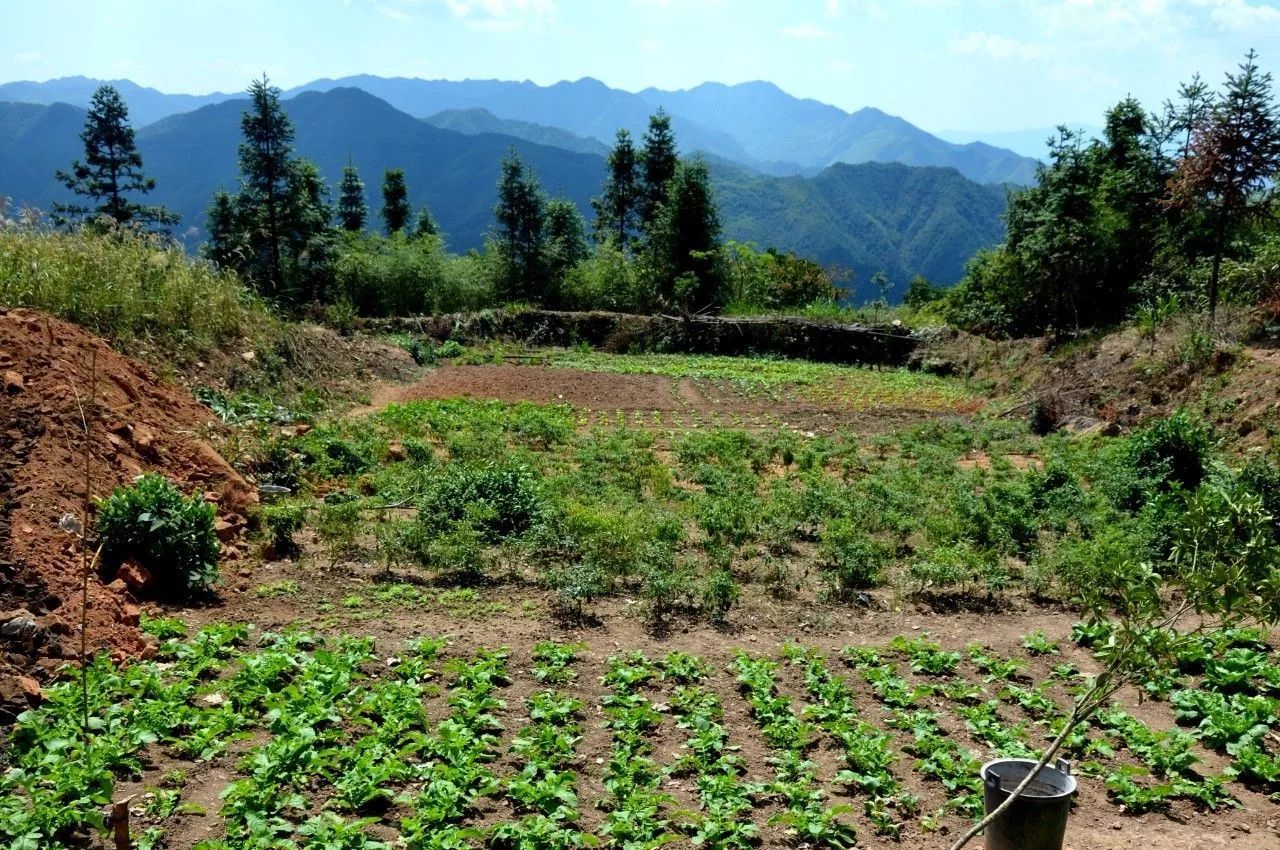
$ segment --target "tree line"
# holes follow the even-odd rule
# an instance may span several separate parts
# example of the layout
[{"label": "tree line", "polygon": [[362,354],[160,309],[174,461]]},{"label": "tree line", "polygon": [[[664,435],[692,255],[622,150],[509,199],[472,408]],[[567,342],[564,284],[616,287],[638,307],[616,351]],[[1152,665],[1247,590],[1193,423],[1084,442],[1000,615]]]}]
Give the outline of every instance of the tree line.
[{"label": "tree line", "polygon": [[[639,143],[621,129],[607,158],[601,193],[591,203],[594,219],[589,225],[573,201],[547,195],[533,170],[513,147],[500,164],[493,220],[482,250],[459,255],[447,251],[444,235],[428,207],[412,209],[404,170],[390,167],[381,177],[380,229],[371,219],[364,180],[349,158],[338,183],[335,202],[316,164],[295,153],[295,130],[280,100],[280,91],[265,77],[250,84],[237,153],[239,180],[234,190],[219,189],[208,208],[203,255],[217,266],[233,270],[270,301],[291,312],[316,308],[367,314],[438,312],[517,303],[555,308],[706,312],[724,309],[788,309],[841,298],[837,275],[794,254],[724,242],[707,164],[699,158],[681,158],[669,115],[659,108]],[[133,199],[153,191],[156,181],[145,176],[124,102],[112,86],[103,86],[95,93],[82,135],[87,158],[57,175],[72,191],[94,202],[54,208],[58,224],[164,230],[178,220],[170,211]]]},{"label": "tree line", "polygon": [[1102,139],[1086,142],[1080,134],[1061,126],[1034,186],[1011,194],[1006,215],[1007,235],[1003,245],[975,256],[962,283],[942,298],[945,316],[957,325],[991,333],[1020,335],[1113,324],[1137,313],[1167,310],[1173,303],[1203,309],[1211,329],[1223,295],[1248,303],[1279,294],[1280,229],[1275,216],[1275,178],[1280,169],[1280,120],[1269,74],[1262,71],[1252,50],[1216,91],[1197,75],[1157,110],[1150,112],[1129,96],[1106,112]]}]

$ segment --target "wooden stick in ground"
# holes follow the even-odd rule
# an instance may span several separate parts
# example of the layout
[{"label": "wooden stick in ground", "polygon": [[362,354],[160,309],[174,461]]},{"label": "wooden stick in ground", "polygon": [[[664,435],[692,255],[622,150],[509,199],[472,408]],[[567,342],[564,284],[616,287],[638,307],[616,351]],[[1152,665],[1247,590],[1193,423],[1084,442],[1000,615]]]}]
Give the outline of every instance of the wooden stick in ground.
[{"label": "wooden stick in ground", "polygon": [[[81,406],[81,415],[84,435],[83,440],[84,492],[82,507],[81,542],[81,599],[80,650],[82,697],[82,732],[87,748],[89,733],[89,702],[87,621],[90,562],[88,551],[89,516],[91,508],[92,490],[92,471],[91,422],[96,411],[97,351],[94,347],[91,356],[90,387],[89,407],[88,412]],[[95,566],[101,548],[92,559]]]},{"label": "wooden stick in ground", "polygon": [[130,834],[130,804],[132,797],[123,800],[114,802],[112,806],[111,819],[115,850],[131,850],[132,846]]}]

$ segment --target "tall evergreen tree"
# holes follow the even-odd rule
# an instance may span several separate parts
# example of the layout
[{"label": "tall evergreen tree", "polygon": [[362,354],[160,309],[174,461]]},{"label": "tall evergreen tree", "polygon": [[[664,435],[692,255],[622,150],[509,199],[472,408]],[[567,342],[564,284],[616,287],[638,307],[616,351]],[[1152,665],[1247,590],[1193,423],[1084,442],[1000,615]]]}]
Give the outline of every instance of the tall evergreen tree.
[{"label": "tall evergreen tree", "polygon": [[414,235],[418,237],[431,236],[439,236],[439,230],[438,226],[428,207],[424,204],[419,210],[415,222],[414,231]]},{"label": "tall evergreen tree", "polygon": [[1171,189],[1173,203],[1205,209],[1212,232],[1212,267],[1208,290],[1209,323],[1212,327],[1218,302],[1221,262],[1230,237],[1245,222],[1267,215],[1274,208],[1275,188],[1272,182],[1280,168],[1280,117],[1272,93],[1272,76],[1259,70],[1256,53],[1251,49],[1236,73],[1227,75],[1225,88],[1213,106],[1207,120],[1193,130],[1187,156],[1181,161]]},{"label": "tall evergreen tree", "polygon": [[216,265],[226,268],[238,268],[242,264],[247,250],[246,239],[236,198],[220,187],[214,195],[214,199],[207,213],[207,223],[208,239],[203,248],[204,255]]},{"label": "tall evergreen tree", "polygon": [[135,224],[166,227],[176,223],[179,217],[161,206],[145,205],[127,196],[134,194],[145,195],[155,188],[155,180],[144,175],[142,158],[136,148],[134,131],[129,122],[127,105],[113,86],[103,85],[94,92],[80,137],[84,146],[85,160],[75,160],[68,171],[57,171],[55,177],[74,193],[91,199],[91,204],[54,204],[54,222],[64,224],[107,215],[117,225]]},{"label": "tall evergreen tree", "polygon": [[250,104],[243,114],[241,124],[243,139],[238,148],[241,186],[237,204],[250,236],[248,248],[253,252],[244,269],[269,298],[279,298],[285,290],[285,270],[284,219],[288,201],[290,177],[294,169],[293,148],[294,131],[290,120],[280,105],[280,89],[271,85],[265,74],[262,79],[253,81],[248,89]]},{"label": "tall evergreen tree", "polygon": [[587,257],[588,253],[584,221],[576,205],[570,200],[558,198],[547,203],[545,213],[546,252],[546,269],[549,293],[546,302],[558,307],[561,300],[560,295],[566,274],[572,268]]},{"label": "tall evergreen tree", "polygon": [[382,183],[383,204],[381,214],[388,233],[393,234],[401,231],[408,225],[411,213],[403,169],[393,168],[385,170]]},{"label": "tall evergreen tree", "polygon": [[719,306],[723,296],[719,258],[721,228],[718,211],[710,184],[709,171],[704,161],[696,160],[679,162],[669,183],[666,201],[661,204],[651,239],[651,248],[662,300],[682,308],[697,311]]},{"label": "tall evergreen tree", "polygon": [[292,164],[287,185],[284,233],[287,239],[293,297],[300,301],[323,302],[329,292],[332,274],[330,265],[335,249],[332,225],[333,211],[328,202],[328,188],[316,165],[309,160],[299,159]]},{"label": "tall evergreen tree", "polygon": [[545,200],[535,175],[528,170],[513,147],[502,161],[498,203],[494,210],[497,227],[497,247],[502,253],[505,270],[501,295],[508,300],[540,301],[545,281],[545,261],[546,245],[544,232]]},{"label": "tall evergreen tree", "polygon": [[612,238],[620,249],[626,250],[634,236],[640,220],[640,211],[642,199],[637,154],[629,131],[621,128],[617,133],[615,144],[607,158],[607,170],[601,196],[591,202],[596,215],[595,233],[598,240]]},{"label": "tall evergreen tree", "polygon": [[359,232],[363,230],[367,219],[367,207],[365,197],[365,183],[360,179],[358,171],[350,159],[344,168],[340,183],[337,216],[342,229],[349,232]]},{"label": "tall evergreen tree", "polygon": [[640,159],[641,171],[641,199],[640,206],[641,228],[647,232],[651,232],[658,221],[661,208],[668,195],[668,185],[675,175],[678,162],[678,156],[675,138],[670,126],[671,122],[670,116],[660,107],[650,118]]}]

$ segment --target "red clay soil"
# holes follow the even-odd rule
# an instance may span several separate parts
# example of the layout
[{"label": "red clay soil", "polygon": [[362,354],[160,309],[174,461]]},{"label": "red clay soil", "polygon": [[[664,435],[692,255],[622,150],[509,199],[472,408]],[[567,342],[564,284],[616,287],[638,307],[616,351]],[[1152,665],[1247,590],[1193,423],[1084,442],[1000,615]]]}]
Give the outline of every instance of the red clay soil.
[{"label": "red clay soil", "polygon": [[[245,525],[246,512],[256,500],[256,493],[199,434],[214,421],[209,411],[183,391],[169,387],[153,373],[79,327],[32,311],[0,309],[0,623],[31,618],[36,626],[0,639],[0,705],[32,687],[32,680],[18,680],[16,672],[31,669],[37,679],[79,652],[81,551],[78,539],[58,524],[65,515],[82,516],[85,492],[85,420],[90,428],[89,452],[93,497],[100,498],[143,473],[159,470],[188,492],[197,491],[217,506],[219,536],[230,542]],[[95,575],[90,580],[87,641],[91,650],[110,649],[123,656],[145,652],[135,601],[122,581],[105,583]],[[238,550],[224,548],[226,557],[238,557]],[[96,390],[91,376],[96,353]]]}]

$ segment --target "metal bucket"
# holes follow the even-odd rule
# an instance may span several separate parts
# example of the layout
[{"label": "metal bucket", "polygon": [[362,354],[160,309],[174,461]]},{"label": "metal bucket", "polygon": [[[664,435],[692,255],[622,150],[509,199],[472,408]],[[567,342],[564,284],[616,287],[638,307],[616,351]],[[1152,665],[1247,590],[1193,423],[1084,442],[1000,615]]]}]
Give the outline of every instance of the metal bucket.
[{"label": "metal bucket", "polygon": [[[1071,776],[1069,762],[1059,759],[1054,766],[1043,767],[1017,800],[985,829],[985,850],[1062,850],[1068,815],[1076,789],[1076,779]],[[981,771],[984,788],[985,811],[989,814],[1003,802],[1035,766],[1036,761],[1025,759],[997,759],[984,764]]]}]

